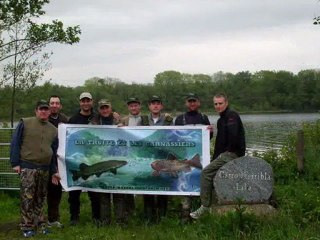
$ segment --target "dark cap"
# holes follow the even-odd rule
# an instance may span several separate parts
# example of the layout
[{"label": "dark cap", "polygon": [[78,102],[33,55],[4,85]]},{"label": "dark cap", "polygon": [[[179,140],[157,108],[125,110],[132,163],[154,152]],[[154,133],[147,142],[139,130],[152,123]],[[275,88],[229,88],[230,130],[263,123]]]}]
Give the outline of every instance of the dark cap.
[{"label": "dark cap", "polygon": [[154,102],[158,102],[162,103],[162,101],[160,97],[156,95],[154,95],[150,97],[148,101],[150,103]]},{"label": "dark cap", "polygon": [[49,108],[49,103],[45,100],[39,100],[36,105],[36,109],[40,108],[44,108],[45,106],[45,108]]},{"label": "dark cap", "polygon": [[98,107],[101,108],[103,106],[107,106],[111,107],[111,102],[107,99],[101,99],[98,103]]},{"label": "dark cap", "polygon": [[134,103],[139,103],[140,104],[141,103],[139,99],[135,97],[132,97],[127,100],[127,104]]},{"label": "dark cap", "polygon": [[196,94],[192,93],[188,93],[186,96],[186,99],[187,101],[192,100],[199,100],[199,98]]}]

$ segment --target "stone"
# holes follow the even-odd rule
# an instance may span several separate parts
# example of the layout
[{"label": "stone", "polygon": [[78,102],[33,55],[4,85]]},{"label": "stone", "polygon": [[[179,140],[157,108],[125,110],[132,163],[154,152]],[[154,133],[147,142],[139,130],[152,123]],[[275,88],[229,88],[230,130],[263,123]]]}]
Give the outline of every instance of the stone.
[{"label": "stone", "polygon": [[231,205],[213,206],[212,208],[212,212],[221,215],[225,214],[229,212],[236,212],[240,209],[238,208],[244,209],[244,213],[248,214],[252,214],[256,216],[265,217],[271,217],[276,215],[277,214],[277,210],[272,206],[268,204],[245,204],[243,205]]},{"label": "stone", "polygon": [[267,203],[273,191],[273,173],[271,165],[264,160],[260,158],[248,156],[244,156],[233,160],[227,163],[218,170],[213,182],[215,191],[215,196],[218,204],[252,204]]}]

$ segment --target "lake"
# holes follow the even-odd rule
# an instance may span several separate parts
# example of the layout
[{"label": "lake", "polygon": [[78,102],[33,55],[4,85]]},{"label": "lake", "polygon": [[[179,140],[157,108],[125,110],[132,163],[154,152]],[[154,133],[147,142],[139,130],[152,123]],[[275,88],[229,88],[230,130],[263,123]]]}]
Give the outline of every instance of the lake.
[{"label": "lake", "polygon": [[[300,129],[302,129],[302,123],[313,123],[320,118],[320,114],[316,113],[312,113],[310,114],[244,114],[240,116],[242,120],[245,128],[246,135],[247,149],[248,153],[255,151],[261,152],[265,151],[270,148],[279,149],[283,144],[289,134],[296,133]],[[210,122],[215,125],[217,120],[220,117],[217,115],[209,116]]]},{"label": "lake", "polygon": [[[248,153],[255,151],[261,152],[271,148],[279,149],[283,144],[289,134],[297,132],[297,130],[301,129],[303,123],[314,123],[318,119],[320,119],[320,114],[316,113],[306,114],[242,114],[241,116],[245,129],[246,135],[247,149]],[[213,115],[209,117],[210,122],[215,126],[219,115]],[[0,125],[1,128],[1,122]]]}]

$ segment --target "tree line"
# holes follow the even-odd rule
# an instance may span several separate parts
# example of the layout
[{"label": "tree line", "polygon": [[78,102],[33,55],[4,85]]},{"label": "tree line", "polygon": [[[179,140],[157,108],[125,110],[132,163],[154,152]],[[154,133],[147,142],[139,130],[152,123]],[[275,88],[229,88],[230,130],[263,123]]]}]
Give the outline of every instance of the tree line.
[{"label": "tree line", "polygon": [[[214,94],[221,92],[228,94],[230,105],[239,112],[266,112],[271,111],[294,112],[314,112],[320,110],[320,71],[314,70],[303,70],[295,74],[288,71],[260,71],[253,73],[246,71],[239,72],[234,74],[230,73],[218,72],[212,75],[200,74],[193,74],[181,73],[177,71],[165,71],[157,74],[154,78],[154,82],[147,84],[137,83],[127,84],[115,78],[106,77],[102,78],[98,77],[94,77],[86,80],[82,86],[70,87],[46,82],[42,85],[38,85],[31,88],[25,88],[21,87],[16,89],[16,99],[14,117],[16,120],[24,116],[28,116],[33,115],[34,106],[36,101],[40,99],[47,99],[52,95],[58,95],[62,98],[63,112],[70,116],[74,114],[79,107],[79,102],[78,98],[81,92],[88,91],[92,93],[95,102],[102,98],[106,98],[111,101],[114,109],[122,114],[127,114],[126,103],[126,99],[133,96],[141,99],[145,112],[147,109],[147,102],[149,97],[153,95],[157,95],[163,98],[166,111],[174,114],[185,110],[184,103],[184,98],[187,93],[192,92],[198,94],[201,100],[201,108],[203,112],[213,113],[212,98]],[[0,86],[0,117],[1,121],[9,121],[12,102],[11,98],[13,89],[10,85]]]}]

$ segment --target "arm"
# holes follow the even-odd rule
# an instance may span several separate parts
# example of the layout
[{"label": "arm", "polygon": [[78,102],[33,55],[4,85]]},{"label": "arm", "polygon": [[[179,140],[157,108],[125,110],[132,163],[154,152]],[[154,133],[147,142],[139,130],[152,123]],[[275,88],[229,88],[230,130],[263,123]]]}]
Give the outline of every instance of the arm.
[{"label": "arm", "polygon": [[23,121],[20,121],[16,129],[12,138],[10,152],[10,160],[12,167],[15,171],[15,172],[20,173],[20,149],[22,144],[22,140],[24,127]]},{"label": "arm", "polygon": [[207,129],[210,131],[210,140],[212,139],[213,135],[213,127],[210,122],[207,115],[203,114],[203,117],[204,125],[208,125]]},{"label": "arm", "polygon": [[52,173],[52,177],[51,180],[53,184],[58,185],[60,179],[61,179],[58,172],[57,161],[57,156],[58,142],[58,138],[57,136],[51,146],[53,153],[50,168],[50,172]]},{"label": "arm", "polygon": [[183,116],[184,115],[180,115],[176,117],[178,118],[175,119],[174,125],[178,126],[182,126],[183,124],[183,120],[182,122]]},{"label": "arm", "polygon": [[229,115],[227,119],[227,151],[230,152],[236,152],[237,150],[238,143],[239,139],[239,131],[240,125],[239,127],[240,122],[240,118],[237,114],[233,113]]}]

